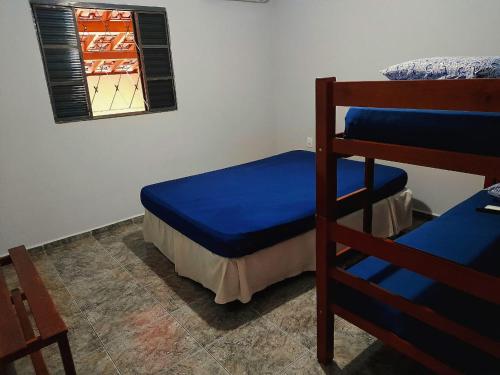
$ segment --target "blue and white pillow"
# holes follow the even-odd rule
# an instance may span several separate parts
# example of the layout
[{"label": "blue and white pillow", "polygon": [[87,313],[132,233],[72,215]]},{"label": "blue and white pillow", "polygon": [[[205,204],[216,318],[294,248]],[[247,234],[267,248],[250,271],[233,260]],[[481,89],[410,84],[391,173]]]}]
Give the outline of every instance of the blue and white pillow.
[{"label": "blue and white pillow", "polygon": [[482,57],[444,57],[422,58],[394,65],[380,72],[391,80],[424,80],[447,79],[497,78],[500,78],[500,56],[486,56]]}]

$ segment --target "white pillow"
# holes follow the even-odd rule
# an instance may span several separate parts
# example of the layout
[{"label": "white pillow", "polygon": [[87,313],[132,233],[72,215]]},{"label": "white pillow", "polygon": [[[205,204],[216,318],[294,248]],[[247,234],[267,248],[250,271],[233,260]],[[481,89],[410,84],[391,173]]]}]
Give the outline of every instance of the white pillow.
[{"label": "white pillow", "polygon": [[500,78],[500,56],[485,56],[483,57],[438,57],[418,59],[398,64],[381,71],[381,73],[391,80],[421,80],[444,79],[460,79],[483,78]]}]

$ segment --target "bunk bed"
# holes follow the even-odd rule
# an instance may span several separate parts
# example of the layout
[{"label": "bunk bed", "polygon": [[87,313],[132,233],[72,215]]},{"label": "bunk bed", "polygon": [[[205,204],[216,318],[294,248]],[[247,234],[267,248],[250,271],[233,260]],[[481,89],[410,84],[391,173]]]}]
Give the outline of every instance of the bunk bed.
[{"label": "bunk bed", "polygon": [[[215,293],[215,303],[226,303],[236,300],[248,302],[254,293],[281,280],[315,269],[315,153],[306,151],[291,151],[256,161],[223,169],[146,186],[141,190],[141,200],[145,210],[143,229],[145,240],[152,243],[173,262],[177,273],[198,282]],[[374,204],[373,230],[376,235],[385,238],[396,234],[411,225],[411,192],[405,188],[408,174],[399,168],[377,165],[374,169],[375,176],[373,200]],[[335,162],[339,169],[339,196],[348,196],[362,187],[364,180],[364,162],[338,158]],[[359,204],[343,207],[342,221],[347,227],[362,227],[362,215],[357,211]]]},{"label": "bunk bed", "polygon": [[[338,170],[334,161],[337,154],[352,154],[365,158],[365,187],[349,198],[370,197],[373,192],[373,167],[375,159],[380,159],[485,176],[485,187],[497,181],[500,174],[500,115],[500,83],[498,79],[423,81],[337,82],[334,77],[316,81],[317,151],[317,216],[317,353],[319,362],[326,364],[332,361],[334,341],[334,316],[338,315],[434,371],[442,374],[471,373],[492,374],[500,372],[500,215],[480,212],[476,209],[495,202],[484,189],[436,219],[394,241],[374,237],[367,226],[361,232],[338,223],[340,209],[349,201],[336,198]],[[365,259],[346,269],[338,268],[335,249],[338,244],[365,254]],[[343,133],[336,133],[336,106],[351,107],[346,116],[346,127]],[[369,199],[365,199],[364,214],[369,217],[373,212]]]}]

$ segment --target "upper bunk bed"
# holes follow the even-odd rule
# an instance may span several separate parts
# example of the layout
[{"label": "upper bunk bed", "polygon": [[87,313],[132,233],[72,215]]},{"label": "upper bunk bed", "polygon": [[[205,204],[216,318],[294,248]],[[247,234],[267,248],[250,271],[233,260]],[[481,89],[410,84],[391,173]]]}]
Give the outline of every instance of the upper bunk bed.
[{"label": "upper bunk bed", "polygon": [[401,109],[363,108],[355,107],[348,111],[345,122],[345,138],[403,145],[491,156],[500,156],[500,113],[453,111]]},{"label": "upper bunk bed", "polygon": [[[337,171],[332,161],[337,155],[347,153],[365,157],[365,194],[371,195],[373,187],[373,164],[375,159],[380,159],[474,174],[485,177],[485,187],[500,178],[500,156],[498,144],[500,131],[500,79],[423,81],[337,82],[334,78],[324,78],[316,82],[316,100],[318,171],[317,220],[318,360],[328,364],[333,356],[334,315],[339,315],[410,357],[439,373],[450,374],[465,372],[500,373],[499,313],[500,299],[500,216],[475,210],[494,200],[483,190],[437,219],[395,241],[377,239],[369,231],[361,232],[347,228],[337,221],[340,203],[335,197],[337,186]],[[369,256],[349,269],[342,269],[335,264],[337,257],[329,250],[339,242]],[[336,106],[353,107],[346,116],[346,130],[342,134],[336,131]]]}]

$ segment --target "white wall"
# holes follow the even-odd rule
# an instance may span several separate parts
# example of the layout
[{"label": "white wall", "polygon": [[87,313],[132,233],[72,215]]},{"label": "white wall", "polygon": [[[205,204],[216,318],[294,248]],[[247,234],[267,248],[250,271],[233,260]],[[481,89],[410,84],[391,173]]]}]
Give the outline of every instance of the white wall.
[{"label": "white wall", "polygon": [[[314,134],[314,78],[325,76],[335,76],[340,80],[380,80],[385,78],[378,71],[389,65],[418,57],[452,55],[500,55],[500,1],[496,0],[336,0],[272,0],[273,30],[274,96],[274,112],[275,134],[278,150],[287,150],[291,148],[305,148],[306,137]],[[410,176],[409,186],[413,189],[417,199],[424,202],[417,206],[422,209],[440,213],[482,187],[482,179],[475,176],[458,174],[418,167],[405,166]]]},{"label": "white wall", "polygon": [[[0,46],[4,53],[0,59],[2,78],[0,85],[0,254],[10,247],[20,243],[33,246],[140,214],[139,189],[146,184],[236,164],[290,149],[305,148],[305,136],[314,136],[314,78],[322,76],[336,76],[341,80],[383,79],[377,71],[388,65],[416,57],[440,55],[499,55],[500,41],[500,2],[496,0],[376,0],[272,0],[267,4],[244,3],[221,0],[129,0],[132,4],[167,7],[169,17],[179,110],[175,112],[58,125],[54,123],[37,41],[27,0],[23,1],[0,0]],[[438,213],[480,188],[481,178],[415,167],[406,167],[410,174],[410,185],[425,208]],[[118,4],[123,0],[107,0]]]},{"label": "white wall", "polygon": [[[213,0],[132,0],[133,5],[166,6],[169,18],[179,110],[174,112],[56,125],[53,119],[41,58],[28,1],[0,0],[0,47],[3,52],[0,61],[2,76],[0,83],[0,255],[9,247],[22,243],[33,246],[143,213],[139,198],[140,188],[147,184],[240,163],[272,154],[274,149],[271,127],[270,77],[269,5]],[[107,1],[120,4],[121,0]]]}]

